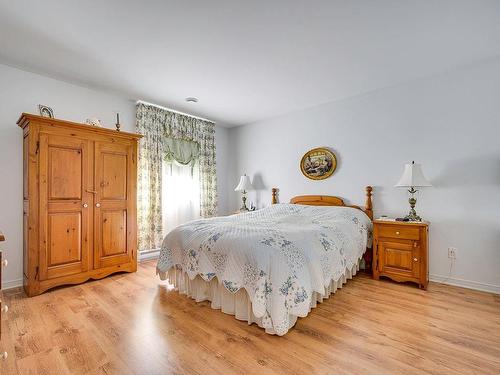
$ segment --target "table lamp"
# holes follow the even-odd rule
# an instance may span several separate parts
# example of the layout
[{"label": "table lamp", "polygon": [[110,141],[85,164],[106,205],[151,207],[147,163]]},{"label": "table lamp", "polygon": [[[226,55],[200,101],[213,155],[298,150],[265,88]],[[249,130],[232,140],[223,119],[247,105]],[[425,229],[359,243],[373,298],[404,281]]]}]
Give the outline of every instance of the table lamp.
[{"label": "table lamp", "polygon": [[415,210],[416,201],[415,194],[418,190],[414,189],[417,187],[430,187],[432,186],[423,175],[422,170],[420,164],[415,164],[414,160],[412,163],[405,164],[403,173],[399,181],[394,187],[403,187],[408,188],[408,191],[410,194],[409,202],[410,206],[410,210],[408,215],[404,219],[408,221],[420,221],[422,220],[420,216],[418,216]]},{"label": "table lamp", "polygon": [[246,195],[248,190],[252,190],[253,188],[249,177],[245,174],[244,175],[240,177],[240,180],[238,185],[236,186],[235,191],[239,191],[242,192],[242,206],[239,211],[247,211],[249,210],[246,205]]}]

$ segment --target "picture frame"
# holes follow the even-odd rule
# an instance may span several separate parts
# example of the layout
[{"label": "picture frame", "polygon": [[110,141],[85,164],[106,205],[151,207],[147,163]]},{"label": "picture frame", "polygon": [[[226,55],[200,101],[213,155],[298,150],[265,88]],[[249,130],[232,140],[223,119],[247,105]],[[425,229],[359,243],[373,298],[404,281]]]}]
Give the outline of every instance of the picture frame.
[{"label": "picture frame", "polygon": [[38,106],[40,115],[43,117],[54,118],[54,116],[52,108],[49,107],[44,105],[39,104]]},{"label": "picture frame", "polygon": [[322,180],[331,176],[337,168],[337,160],[335,154],[327,148],[323,147],[315,148],[310,150],[305,153],[300,162],[300,168],[305,177],[314,180]]}]

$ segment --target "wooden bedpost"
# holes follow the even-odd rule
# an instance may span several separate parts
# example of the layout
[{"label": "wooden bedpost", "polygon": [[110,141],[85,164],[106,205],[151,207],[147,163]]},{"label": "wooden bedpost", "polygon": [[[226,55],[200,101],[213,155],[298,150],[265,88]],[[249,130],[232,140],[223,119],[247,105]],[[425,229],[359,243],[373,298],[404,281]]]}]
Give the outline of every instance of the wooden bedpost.
[{"label": "wooden bedpost", "polygon": [[[372,195],[372,186],[366,186],[365,191],[366,191],[366,195],[365,212],[370,219],[373,220],[373,216]],[[363,256],[363,258],[365,262],[365,271],[369,272],[370,274],[372,270],[373,254],[373,247],[369,248],[367,248]]]},{"label": "wooden bedpost", "polygon": [[373,220],[373,215],[372,196],[372,190],[373,190],[371,186],[368,186],[365,188],[366,192],[366,196],[365,211],[368,217]]},{"label": "wooden bedpost", "polygon": [[278,189],[276,188],[272,188],[272,202],[270,203],[275,204],[277,203],[277,195]]}]

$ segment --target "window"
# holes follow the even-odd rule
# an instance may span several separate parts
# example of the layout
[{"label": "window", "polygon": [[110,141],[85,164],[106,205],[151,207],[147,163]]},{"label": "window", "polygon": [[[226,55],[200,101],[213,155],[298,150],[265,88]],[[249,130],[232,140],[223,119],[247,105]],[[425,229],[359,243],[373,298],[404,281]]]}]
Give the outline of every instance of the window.
[{"label": "window", "polygon": [[163,235],[167,234],[178,225],[200,218],[200,186],[199,161],[195,160],[186,165],[181,164],[175,161],[164,161],[162,167],[162,217]]}]

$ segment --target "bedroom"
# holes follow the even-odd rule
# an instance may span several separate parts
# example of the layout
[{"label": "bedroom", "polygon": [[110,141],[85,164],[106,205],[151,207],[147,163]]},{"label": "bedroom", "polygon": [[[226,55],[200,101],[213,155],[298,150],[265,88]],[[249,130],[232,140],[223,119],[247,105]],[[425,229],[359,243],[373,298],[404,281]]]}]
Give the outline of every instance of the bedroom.
[{"label": "bedroom", "polygon": [[[500,195],[500,3],[496,1],[392,1],[160,2],[123,2],[31,1],[0,1],[0,249],[2,255],[0,363],[0,374],[313,373],[498,373],[500,369],[500,213],[496,208]],[[394,221],[409,216],[423,221]]]}]

